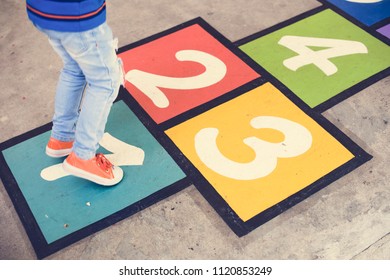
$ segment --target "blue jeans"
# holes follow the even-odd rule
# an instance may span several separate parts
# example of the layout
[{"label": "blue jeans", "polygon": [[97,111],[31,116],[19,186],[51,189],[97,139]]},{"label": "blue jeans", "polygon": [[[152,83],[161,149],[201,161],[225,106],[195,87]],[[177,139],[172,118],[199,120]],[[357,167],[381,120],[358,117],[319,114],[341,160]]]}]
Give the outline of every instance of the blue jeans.
[{"label": "blue jeans", "polygon": [[63,62],[63,68],[60,74],[55,97],[55,110],[53,120],[52,137],[61,141],[74,141],[73,152],[82,159],[88,159],[93,158],[99,146],[99,142],[103,135],[109,113],[123,79],[121,63],[116,54],[116,48],[111,30],[105,22],[96,28],[83,32],[61,32],[37,28],[48,36],[51,45],[61,58]]}]

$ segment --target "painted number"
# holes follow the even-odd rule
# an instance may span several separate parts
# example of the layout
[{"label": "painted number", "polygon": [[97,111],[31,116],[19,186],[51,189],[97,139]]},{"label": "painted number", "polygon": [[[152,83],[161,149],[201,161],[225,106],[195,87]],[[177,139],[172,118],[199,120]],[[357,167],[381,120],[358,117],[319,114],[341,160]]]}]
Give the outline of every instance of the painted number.
[{"label": "painted number", "polygon": [[[328,59],[335,57],[361,53],[368,53],[368,50],[364,44],[360,42],[354,41],[335,39],[318,38],[295,36],[283,36],[278,43],[279,44],[286,47],[299,54],[297,56],[284,60],[283,63],[288,69],[295,71],[305,65],[314,64],[328,76],[334,75],[337,71],[337,67]],[[322,50],[314,51],[307,46],[327,48]]]},{"label": "painted number", "polygon": [[[142,165],[144,160],[144,151],[141,149],[134,146],[128,144],[112,136],[108,133],[104,133],[104,134],[100,142],[99,142],[101,146],[113,153],[105,155],[114,165],[119,166]],[[62,167],[62,163],[50,166],[42,170],[40,175],[44,180],[49,181],[53,181],[69,175]]]},{"label": "painted number", "polygon": [[306,152],[312,146],[312,135],[305,127],[295,122],[282,118],[270,116],[260,116],[252,119],[250,123],[252,127],[257,129],[268,128],[274,129],[283,133],[285,137],[283,141],[279,143],[273,143],[262,140],[256,137],[248,137],[242,141],[255,151],[255,157],[251,162],[243,163],[236,162],[224,156],[220,151],[217,145],[217,138],[219,131],[217,128],[205,128],[199,131],[195,137],[195,145],[196,151],[202,162],[210,169],[226,177],[238,180],[253,180],[267,176],[275,170],[278,158],[289,158],[298,156]]},{"label": "painted number", "polygon": [[180,77],[182,78],[163,76],[150,73],[135,69],[126,73],[125,79],[134,85],[148,97],[158,108],[167,108],[169,105],[169,101],[165,94],[159,89],[162,88],[185,90],[197,89],[207,87],[216,83],[223,79],[227,71],[226,65],[221,60],[214,56],[204,52],[195,50],[181,50],[176,53],[176,59],[180,61],[190,61],[202,64],[206,70],[200,75],[189,77]]}]

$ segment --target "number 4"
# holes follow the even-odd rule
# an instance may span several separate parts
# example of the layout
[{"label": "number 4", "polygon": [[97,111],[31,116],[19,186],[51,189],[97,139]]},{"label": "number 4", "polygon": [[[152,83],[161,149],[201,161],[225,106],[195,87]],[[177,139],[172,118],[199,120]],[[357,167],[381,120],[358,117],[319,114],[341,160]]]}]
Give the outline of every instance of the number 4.
[{"label": "number 4", "polygon": [[[288,48],[299,54],[300,55],[284,60],[283,62],[284,66],[291,70],[295,71],[305,65],[314,64],[328,76],[330,76],[336,73],[338,69],[329,59],[330,58],[360,53],[368,53],[368,50],[364,44],[360,42],[354,41],[335,39],[318,38],[295,36],[285,36],[280,39],[279,44]],[[327,48],[322,50],[314,51],[307,46]]]}]

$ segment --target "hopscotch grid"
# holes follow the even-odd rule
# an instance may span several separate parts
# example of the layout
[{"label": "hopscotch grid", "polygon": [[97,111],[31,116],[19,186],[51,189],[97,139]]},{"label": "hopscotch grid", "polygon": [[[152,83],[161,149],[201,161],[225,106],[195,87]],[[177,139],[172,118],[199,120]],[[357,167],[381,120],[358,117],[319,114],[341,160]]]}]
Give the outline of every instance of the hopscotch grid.
[{"label": "hopscotch grid", "polygon": [[[246,222],[242,221],[239,217],[195,166],[183,155],[178,147],[168,137],[165,142],[159,141],[185,172],[189,176],[197,189],[216,210],[222,218],[238,236],[243,236],[260,225],[296,204],[297,202],[291,203],[291,200],[301,201],[330,183],[322,178],[301,191],[282,201],[275,206],[268,209],[264,212],[260,213]],[[237,48],[231,47],[225,42],[224,45],[231,51],[238,50],[240,58],[262,76],[232,91],[196,107],[169,120],[157,125],[138,102],[130,95],[128,95],[134,105],[133,109],[141,114],[146,122],[154,127],[149,130],[153,131],[160,129],[165,130],[184,122],[228,101],[233,99],[267,82],[271,82],[277,88],[289,99],[308,115],[319,123],[324,129],[326,120],[321,123],[316,114],[310,107],[267,71],[246,54]],[[349,171],[346,167],[357,160],[355,158],[335,170],[324,177],[331,181],[335,180],[352,170],[359,164],[353,164]],[[206,31],[215,30],[207,24],[202,26]],[[327,126],[327,131],[338,130],[329,123],[326,123],[332,127]],[[341,140],[342,136],[337,137],[333,131],[332,136],[342,142],[347,142]],[[203,21],[198,17],[193,23],[199,23],[197,20]],[[366,154],[364,162],[371,157]],[[168,141],[171,146],[170,148],[165,145]],[[312,10],[305,14],[313,14]],[[173,28],[176,32],[181,29]],[[159,34],[165,35],[165,31]],[[316,191],[305,191],[313,189]],[[343,170],[341,173],[336,170]],[[319,8],[315,10],[324,10]],[[215,37],[216,34],[210,34]],[[363,150],[360,154],[364,154]],[[302,197],[302,199],[296,198]]]},{"label": "hopscotch grid", "polygon": [[[325,0],[319,0],[323,5],[313,9],[266,29],[234,42],[230,41],[200,17],[191,20],[141,40],[120,48],[118,53],[124,52],[180,30],[194,24],[198,24],[255,71],[262,76],[232,91],[192,109],[158,125],[125,89],[121,88],[117,101],[122,100],[134,112],[141,122],[153,136],[171,156],[187,176],[179,181],[158,191],[143,199],[125,208],[81,229],[51,243],[47,243],[14,177],[5,160],[2,151],[47,131],[51,129],[51,122],[42,126],[10,139],[0,144],[0,176],[38,257],[43,258],[64,248],[88,236],[130,216],[180,191],[193,184],[234,232],[239,236],[243,236],[288,209],[355,169],[373,157],[367,153],[320,113],[343,101],[350,96],[390,74],[390,67],[346,90],[312,109],[275,77],[269,73],[243,52],[238,47],[243,44],[292,24],[329,8],[381,41],[389,44],[389,39],[375,30],[390,22],[389,18],[368,27]],[[269,81],[282,93],[326,130],[350,151],[355,156],[351,160],[340,166],[315,182],[270,208],[264,211],[247,221],[243,222],[198,170],[183,154],[180,150],[163,131],[237,97],[252,89]]]}]

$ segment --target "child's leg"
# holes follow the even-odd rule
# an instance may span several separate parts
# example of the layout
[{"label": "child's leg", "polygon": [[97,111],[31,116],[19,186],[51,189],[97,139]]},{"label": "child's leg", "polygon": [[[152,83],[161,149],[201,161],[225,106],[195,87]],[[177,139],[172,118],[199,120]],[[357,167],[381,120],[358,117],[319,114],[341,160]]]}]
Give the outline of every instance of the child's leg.
[{"label": "child's leg", "polygon": [[55,38],[51,35],[49,41],[54,49],[59,55],[63,61],[64,66],[60,74],[55,97],[55,109],[53,121],[52,137],[58,140],[67,142],[75,140],[75,129],[79,113],[79,108],[86,82],[85,77],[82,71],[75,60],[69,55],[62,45],[61,40]]},{"label": "child's leg", "polygon": [[[75,141],[73,147],[73,151],[80,159],[89,159],[95,156],[98,144],[103,135],[107,119],[109,113],[113,102],[117,96],[121,80],[121,67],[116,55],[112,32],[106,23],[97,28],[77,34],[73,34],[63,38],[62,43],[67,51],[78,64],[86,78],[87,83],[76,128]],[[81,39],[81,43],[76,41]],[[79,46],[83,46],[82,50]]]}]

